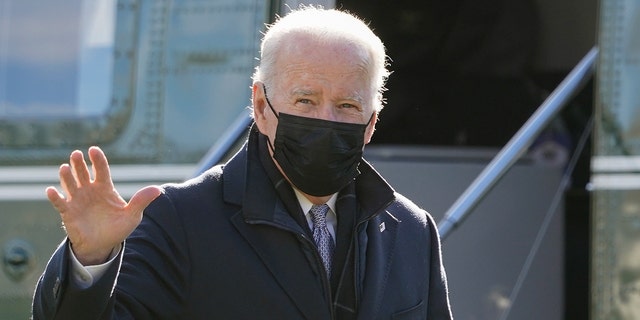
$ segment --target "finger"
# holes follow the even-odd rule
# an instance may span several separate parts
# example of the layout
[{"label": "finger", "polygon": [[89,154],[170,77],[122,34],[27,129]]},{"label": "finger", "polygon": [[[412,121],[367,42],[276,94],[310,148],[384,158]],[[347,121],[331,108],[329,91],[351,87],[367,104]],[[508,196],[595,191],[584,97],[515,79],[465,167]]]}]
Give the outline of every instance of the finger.
[{"label": "finger", "polygon": [[89,174],[89,169],[87,168],[87,164],[84,160],[84,156],[80,150],[74,150],[69,158],[71,166],[71,171],[76,178],[78,182],[78,186],[85,186],[91,184],[91,177]]},{"label": "finger", "polygon": [[132,213],[137,213],[141,212],[155,199],[162,193],[162,189],[160,187],[151,185],[143,188],[137,191],[132,197],[129,202],[127,206],[127,210]]},{"label": "finger", "polygon": [[69,197],[77,190],[77,184],[76,180],[71,171],[70,164],[62,164],[60,167],[59,172],[60,184],[63,189]]},{"label": "finger", "polygon": [[55,209],[60,213],[64,212],[66,209],[66,202],[62,194],[60,194],[56,188],[52,186],[48,187],[47,187],[45,191],[48,199]]},{"label": "finger", "polygon": [[93,172],[96,182],[105,183],[112,183],[108,161],[105,154],[98,146],[93,146],[88,149],[89,158],[92,164]]}]

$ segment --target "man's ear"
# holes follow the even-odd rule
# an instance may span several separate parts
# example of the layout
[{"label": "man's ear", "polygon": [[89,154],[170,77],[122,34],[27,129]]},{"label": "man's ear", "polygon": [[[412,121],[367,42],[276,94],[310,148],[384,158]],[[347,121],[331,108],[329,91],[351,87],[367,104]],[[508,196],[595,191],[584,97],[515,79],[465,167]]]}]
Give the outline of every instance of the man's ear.
[{"label": "man's ear", "polygon": [[366,129],[365,134],[365,144],[368,144],[371,140],[372,137],[375,130],[375,126],[377,122],[378,118],[378,112],[374,110],[374,113]]},{"label": "man's ear", "polygon": [[252,101],[253,117],[256,124],[260,132],[264,134],[266,131],[266,124],[265,111],[267,106],[266,101],[263,84],[260,82],[254,82],[252,86]]}]

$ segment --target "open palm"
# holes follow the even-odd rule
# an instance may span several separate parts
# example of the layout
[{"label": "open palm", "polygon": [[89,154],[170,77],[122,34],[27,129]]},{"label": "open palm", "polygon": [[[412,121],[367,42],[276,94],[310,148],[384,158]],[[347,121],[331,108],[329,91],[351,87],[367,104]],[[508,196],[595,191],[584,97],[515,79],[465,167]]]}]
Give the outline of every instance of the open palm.
[{"label": "open palm", "polygon": [[75,254],[79,261],[84,265],[89,265],[103,263],[109,256],[112,250],[125,240],[141,221],[143,209],[161,193],[161,189],[157,186],[146,186],[135,193],[128,203],[119,194],[113,184],[107,159],[102,150],[97,147],[91,147],[88,151],[89,158],[92,164],[92,176],[80,150],[71,152],[69,164],[62,164],[59,170],[60,183],[65,195],[61,194],[55,187],[48,187],[46,191],[48,198],[59,213]]}]

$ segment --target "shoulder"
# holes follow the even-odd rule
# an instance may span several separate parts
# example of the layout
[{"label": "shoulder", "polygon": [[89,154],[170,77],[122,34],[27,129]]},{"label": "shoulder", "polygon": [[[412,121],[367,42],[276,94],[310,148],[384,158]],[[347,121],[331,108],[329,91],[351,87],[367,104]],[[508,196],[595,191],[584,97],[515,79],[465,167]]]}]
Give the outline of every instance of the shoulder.
[{"label": "shoulder", "polygon": [[169,203],[175,206],[181,206],[186,204],[195,205],[199,200],[219,198],[222,193],[222,180],[224,165],[217,165],[197,176],[182,182],[176,183],[169,183],[161,185],[162,193],[154,202],[159,202]]},{"label": "shoulder", "polygon": [[396,192],[394,195],[395,199],[387,209],[394,216],[401,221],[405,221],[411,223],[417,224],[426,227],[432,219],[429,213],[425,210],[421,208],[412,201],[401,194]]},{"label": "shoulder", "polygon": [[399,223],[399,227],[402,229],[401,236],[416,240],[420,237],[427,241],[438,241],[439,237],[437,226],[433,218],[430,213],[399,193],[395,193],[395,199],[387,208],[387,213],[393,216]]},{"label": "shoulder", "polygon": [[156,220],[172,220],[163,222],[167,223],[176,223],[180,220],[184,220],[188,216],[196,215],[204,211],[210,211],[214,208],[221,206],[222,198],[222,180],[223,166],[219,165],[211,168],[198,176],[179,183],[169,183],[161,186],[162,192],[145,210],[145,217],[150,217]]},{"label": "shoulder", "polygon": [[195,192],[201,189],[209,189],[214,188],[221,182],[224,169],[224,165],[218,165],[211,168],[197,176],[189,179],[183,182],[175,183],[169,183],[162,185],[163,193],[164,194],[170,197],[178,196],[183,193],[190,193]]}]

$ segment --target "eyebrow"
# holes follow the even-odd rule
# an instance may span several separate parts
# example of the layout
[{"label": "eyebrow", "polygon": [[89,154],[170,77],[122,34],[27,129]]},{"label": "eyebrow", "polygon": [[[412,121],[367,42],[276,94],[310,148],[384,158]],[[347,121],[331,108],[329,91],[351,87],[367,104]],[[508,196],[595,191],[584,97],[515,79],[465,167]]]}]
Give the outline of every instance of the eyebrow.
[{"label": "eyebrow", "polygon": [[348,100],[352,100],[357,102],[362,105],[366,104],[365,103],[363,97],[358,93],[357,93],[353,96],[349,96],[345,98]]},{"label": "eyebrow", "polygon": [[[316,91],[308,89],[304,89],[298,88],[292,90],[291,93],[292,96],[312,96],[320,94]],[[360,94],[359,93],[355,93],[354,95],[341,98],[340,100],[348,100],[355,101],[362,105],[364,105],[364,100]]]}]

